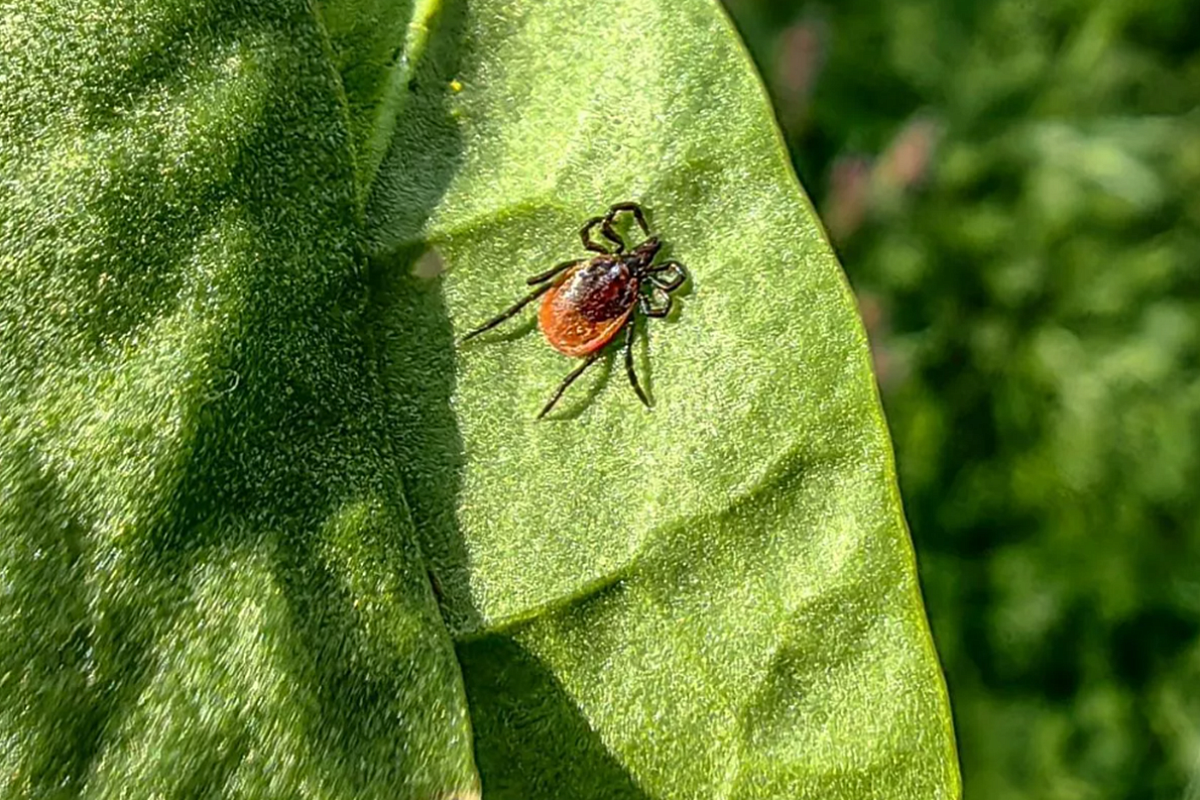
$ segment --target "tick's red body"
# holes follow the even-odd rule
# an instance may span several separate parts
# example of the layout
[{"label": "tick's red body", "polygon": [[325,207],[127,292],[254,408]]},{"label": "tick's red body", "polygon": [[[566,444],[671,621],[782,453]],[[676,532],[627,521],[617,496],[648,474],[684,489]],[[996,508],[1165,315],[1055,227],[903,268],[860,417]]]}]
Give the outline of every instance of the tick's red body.
[{"label": "tick's red body", "polygon": [[639,283],[625,263],[618,258],[601,256],[572,268],[543,295],[538,316],[541,329],[549,344],[558,351],[573,358],[586,356],[602,348],[622,329],[637,303]]},{"label": "tick's red body", "polygon": [[[539,286],[507,310],[466,334],[463,339],[469,339],[491,329],[513,316],[529,303],[540,297],[539,322],[544,336],[553,348],[568,356],[585,359],[584,363],[568,374],[539,415],[548,413],[571,383],[599,357],[601,350],[621,332],[625,331],[625,364],[630,383],[641,401],[649,408],[650,403],[634,372],[633,353],[635,309],[649,317],[665,317],[671,308],[671,293],[688,279],[684,265],[672,260],[655,266],[654,261],[662,245],[657,237],[651,236],[643,211],[636,203],[626,202],[613,205],[605,216],[590,219],[579,232],[585,249],[601,254],[592,258],[564,262],[546,272],[530,277],[526,284]],[[612,223],[619,212],[630,212],[648,238],[630,251]],[[605,238],[616,246],[615,252],[592,240],[591,234],[598,226]]]}]

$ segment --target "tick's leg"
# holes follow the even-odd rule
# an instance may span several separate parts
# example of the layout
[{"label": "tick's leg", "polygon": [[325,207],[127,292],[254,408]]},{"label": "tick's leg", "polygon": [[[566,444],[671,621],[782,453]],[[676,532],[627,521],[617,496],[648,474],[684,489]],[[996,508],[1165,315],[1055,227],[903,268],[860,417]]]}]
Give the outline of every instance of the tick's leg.
[{"label": "tick's leg", "polygon": [[[667,292],[673,291],[683,284],[690,275],[684,265],[676,261],[669,261],[648,270],[644,274],[651,276],[650,280],[656,286]],[[670,278],[659,277],[660,273],[666,272],[673,269],[674,273]]]},{"label": "tick's leg", "polygon": [[566,390],[586,369],[598,360],[600,353],[596,352],[591,355],[578,367],[566,376],[562,382],[558,387],[551,398],[536,417],[540,419],[550,412]]},{"label": "tick's leg", "polygon": [[521,309],[547,291],[552,288],[553,284],[547,284],[534,290],[508,309],[492,319],[467,333],[459,340],[460,344],[500,324],[518,313]]},{"label": "tick's leg", "polygon": [[533,285],[547,281],[566,269],[580,263],[586,259],[577,259],[563,262],[544,272],[530,277],[526,281],[527,285]]},{"label": "tick's leg", "polygon": [[612,205],[605,218],[611,223],[618,212],[625,211],[632,213],[634,217],[644,234],[648,236],[650,232],[642,209],[639,204],[632,202],[623,202]]},{"label": "tick's leg", "polygon": [[651,404],[640,385],[634,368],[633,347],[635,336],[635,318],[632,314],[626,323],[626,339],[624,349],[625,366],[628,377],[635,392],[641,401],[647,408],[651,408]]},{"label": "tick's leg", "polygon": [[604,236],[612,242],[617,245],[616,253],[619,254],[625,251],[626,245],[623,239],[615,230],[612,226],[612,216],[605,216],[601,229]]},{"label": "tick's leg", "polygon": [[594,217],[587,221],[580,231],[581,240],[585,249],[608,255],[612,253],[603,246],[592,241],[591,232],[596,226],[605,224],[605,218],[601,217]]},{"label": "tick's leg", "polygon": [[644,294],[639,298],[640,309],[646,316],[650,317],[659,318],[666,317],[669,313],[673,305],[673,301],[670,295],[664,290],[656,286],[653,293],[657,300],[660,296],[662,300],[662,305],[656,306],[652,305],[649,296]]}]

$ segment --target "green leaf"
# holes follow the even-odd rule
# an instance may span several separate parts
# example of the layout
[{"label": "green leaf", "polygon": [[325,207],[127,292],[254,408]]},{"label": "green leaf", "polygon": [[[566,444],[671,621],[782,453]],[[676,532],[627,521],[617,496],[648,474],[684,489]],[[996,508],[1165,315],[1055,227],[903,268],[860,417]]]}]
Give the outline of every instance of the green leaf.
[{"label": "green leaf", "polygon": [[325,0],[318,4],[321,21],[328,36],[334,64],[339,72],[349,114],[351,140],[356,156],[358,185],[362,194],[367,193],[394,133],[397,118],[408,92],[408,84],[425,49],[431,25],[441,6],[440,0]]},{"label": "green leaf", "polygon": [[293,1],[51,0],[0,3],[0,506],[0,795],[7,797],[443,797],[476,787],[464,691],[450,640],[439,616],[384,433],[379,388],[364,337],[361,225],[348,119],[325,38],[310,7]]},{"label": "green leaf", "polygon": [[[138,0],[0,4],[0,583],[0,792],[7,796],[451,797],[477,792],[473,747],[490,797],[953,797],[958,783],[944,690],[924,620],[863,336],[842,276],[790,171],[761,90],[730,26],[713,3],[422,3]],[[524,324],[458,351],[453,338],[521,293],[523,276],[579,252],[575,229],[584,217],[622,198],[639,198],[694,280],[675,317],[644,328],[638,367],[659,406],[645,412],[609,363],[576,386],[552,422],[532,417],[567,366]],[[399,127],[387,164],[375,170],[394,119]]]},{"label": "green leaf", "polygon": [[[489,797],[704,797],[923,798],[959,796],[957,768],[945,690],[925,620],[864,335],[845,281],[791,170],[762,89],[728,21],[709,0],[545,3],[478,0],[448,4],[366,211],[391,424],[418,533],[438,579],[464,671],[484,789]],[[550,421],[533,418],[572,363],[543,345],[529,313],[456,350],[453,340],[529,291],[522,279],[581,253],[577,231],[584,219],[626,198],[639,201],[693,279],[676,315],[643,327],[636,363],[657,404],[651,413],[641,407],[613,356],[576,383]]]}]

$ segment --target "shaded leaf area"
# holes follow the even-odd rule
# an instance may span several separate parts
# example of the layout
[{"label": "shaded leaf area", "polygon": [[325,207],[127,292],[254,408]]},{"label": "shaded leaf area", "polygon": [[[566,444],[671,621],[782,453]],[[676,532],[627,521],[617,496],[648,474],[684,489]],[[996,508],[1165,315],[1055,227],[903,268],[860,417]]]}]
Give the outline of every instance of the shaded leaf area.
[{"label": "shaded leaf area", "polygon": [[[959,793],[948,706],[925,622],[863,334],[839,269],[793,176],[761,87],[717,5],[698,0],[682,3],[447,3],[438,39],[417,71],[417,88],[376,182],[367,217],[388,411],[414,521],[433,568],[467,683],[484,791],[499,797],[955,797]],[[688,264],[693,277],[671,318],[640,327],[635,361],[657,407],[642,409],[612,353],[578,383],[548,421],[533,417],[571,363],[543,345],[528,314],[451,355],[452,339],[527,292],[523,278],[581,253],[577,231],[584,219],[625,198],[643,202],[671,257]]]},{"label": "shaded leaf area", "polygon": [[77,2],[0,5],[0,321],[0,796],[436,797],[476,786],[464,696],[452,647],[441,624],[382,431],[378,390],[365,342],[354,168],[338,81],[313,12],[301,2]]},{"label": "shaded leaf area", "polygon": [[[1200,797],[1200,493],[1200,286],[1196,265],[1200,260],[1200,22],[1194,2],[960,3],[949,0],[825,5],[729,0],[750,31],[767,19],[791,25],[778,41],[760,39],[757,53],[776,77],[782,102],[796,65],[781,46],[824,31],[824,67],[804,108],[791,109],[793,152],[811,186],[827,180],[826,218],[858,216],[862,223],[838,244],[865,306],[874,306],[877,359],[934,629],[954,700],[968,798],[1076,797],[1151,800]],[[942,131],[940,145],[921,143],[930,120]]]},{"label": "shaded leaf area", "polygon": [[393,135],[398,116],[413,88],[409,86],[441,7],[441,0],[324,0],[318,3],[320,19],[328,38],[333,62],[339,73],[349,114],[350,136],[356,159],[356,173],[361,195],[366,195]]},{"label": "shaded leaf area", "polygon": [[464,678],[472,711],[474,728],[480,735],[478,753],[480,772],[486,776],[487,796],[504,799],[568,797],[613,800],[647,800],[648,795],[641,791],[596,735],[588,721],[548,666],[511,638],[501,635],[491,635],[462,645],[459,650],[464,666]]}]

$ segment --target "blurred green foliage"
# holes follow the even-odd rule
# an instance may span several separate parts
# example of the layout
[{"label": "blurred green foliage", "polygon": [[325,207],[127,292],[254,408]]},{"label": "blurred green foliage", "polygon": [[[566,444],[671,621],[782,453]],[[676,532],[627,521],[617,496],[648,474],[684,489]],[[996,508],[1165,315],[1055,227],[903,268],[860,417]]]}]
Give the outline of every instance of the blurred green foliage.
[{"label": "blurred green foliage", "polygon": [[1200,18],[1194,0],[952,2],[948,0],[825,3],[726,0],[770,86],[797,165],[843,257],[870,329],[927,600],[954,707],[967,798],[1199,798],[1200,784],[1200,391]]}]

